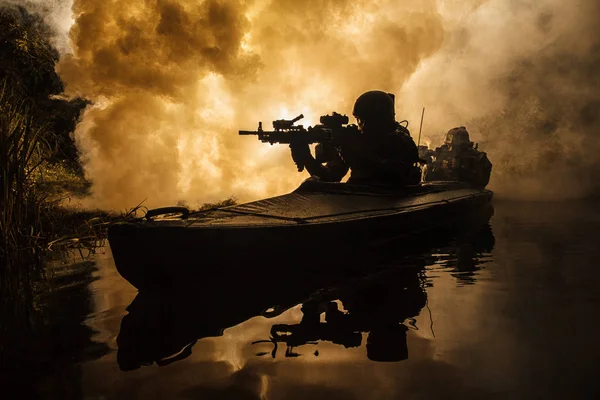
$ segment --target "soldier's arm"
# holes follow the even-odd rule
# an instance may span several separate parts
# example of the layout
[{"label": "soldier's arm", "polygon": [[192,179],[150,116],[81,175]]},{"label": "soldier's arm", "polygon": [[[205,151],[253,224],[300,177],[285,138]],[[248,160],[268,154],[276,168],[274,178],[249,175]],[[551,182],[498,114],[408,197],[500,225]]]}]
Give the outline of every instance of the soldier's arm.
[{"label": "soldier's arm", "polygon": [[479,187],[484,188],[489,182],[492,168],[492,164],[488,158],[486,153],[482,152],[476,157],[472,172],[473,177],[472,179],[474,184]]},{"label": "soldier's arm", "polygon": [[315,176],[326,182],[340,182],[343,177],[345,176],[349,169],[349,167],[346,162],[344,162],[338,154],[334,160],[330,161],[325,164],[318,163],[311,154],[305,165],[308,172],[313,176]]},{"label": "soldier's arm", "polygon": [[317,177],[322,180],[328,182],[339,182],[345,176],[349,169],[348,165],[340,156],[338,152],[333,159],[325,164],[320,163],[313,157],[307,144],[294,144],[290,146],[292,150],[292,157],[296,163],[301,162],[304,166],[311,176]]}]

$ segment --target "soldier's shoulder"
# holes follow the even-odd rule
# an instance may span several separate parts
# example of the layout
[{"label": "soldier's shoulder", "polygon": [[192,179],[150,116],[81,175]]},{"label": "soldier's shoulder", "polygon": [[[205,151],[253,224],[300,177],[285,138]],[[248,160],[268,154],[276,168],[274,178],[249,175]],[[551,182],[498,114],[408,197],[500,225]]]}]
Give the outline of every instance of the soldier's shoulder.
[{"label": "soldier's shoulder", "polygon": [[395,133],[387,136],[386,142],[389,146],[396,147],[409,148],[413,149],[417,152],[417,146],[411,136],[403,133]]},{"label": "soldier's shoulder", "polygon": [[487,157],[487,153],[474,148],[468,148],[466,152],[468,155],[476,157]]},{"label": "soldier's shoulder", "polygon": [[401,140],[405,141],[409,140],[414,142],[414,141],[410,133],[406,128],[402,127],[402,129],[397,129],[386,136],[393,138],[393,140]]}]

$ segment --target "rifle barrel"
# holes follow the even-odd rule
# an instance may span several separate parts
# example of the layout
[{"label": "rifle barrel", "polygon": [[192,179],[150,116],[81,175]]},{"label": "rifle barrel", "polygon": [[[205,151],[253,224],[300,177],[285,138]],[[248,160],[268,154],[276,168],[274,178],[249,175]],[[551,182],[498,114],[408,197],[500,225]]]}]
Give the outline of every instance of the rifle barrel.
[{"label": "rifle barrel", "polygon": [[240,130],[239,133],[239,135],[258,135],[258,131],[254,131]]}]

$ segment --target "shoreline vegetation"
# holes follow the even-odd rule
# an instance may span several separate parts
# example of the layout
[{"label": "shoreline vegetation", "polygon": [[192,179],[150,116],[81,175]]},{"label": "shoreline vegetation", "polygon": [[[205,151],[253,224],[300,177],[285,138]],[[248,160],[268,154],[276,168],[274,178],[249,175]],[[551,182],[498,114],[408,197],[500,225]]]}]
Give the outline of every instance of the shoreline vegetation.
[{"label": "shoreline vegetation", "polygon": [[[40,16],[28,12],[24,7],[1,5],[0,13],[0,358],[9,345],[10,338],[21,341],[20,335],[33,329],[35,310],[39,309],[35,299],[53,290],[46,267],[49,263],[59,261],[67,254],[79,254],[82,260],[106,244],[108,226],[112,223],[140,217],[139,213],[145,209],[142,205],[123,212],[108,212],[65,206],[69,198],[82,198],[89,194],[91,184],[86,181],[72,135],[83,111],[90,101],[79,98],[67,100],[61,97],[65,89],[54,68],[60,56],[51,43],[52,33]],[[220,203],[208,204],[201,208],[212,208],[235,204],[235,200],[227,199]]]},{"label": "shoreline vegetation", "polygon": [[62,250],[75,245],[93,247],[93,241],[101,236],[102,223],[108,222],[108,213],[68,210],[60,206],[60,199],[69,193],[86,194],[90,185],[85,181],[75,145],[71,137],[82,111],[91,102],[80,98],[67,100],[56,97],[64,92],[64,86],[54,69],[59,57],[58,51],[51,44],[52,32],[39,15],[29,13],[25,7],[2,5],[0,9],[0,204],[0,326],[7,330],[8,321],[26,320],[34,305],[34,298],[39,291],[49,290],[46,278],[45,262]]},{"label": "shoreline vegetation", "polygon": [[[109,212],[85,209],[77,205],[81,199],[90,195],[91,184],[86,179],[72,135],[83,111],[91,102],[83,98],[65,99],[63,82],[54,70],[60,56],[52,44],[52,32],[40,16],[29,12],[25,7],[2,4],[0,8],[0,364],[5,366],[2,382],[10,383],[3,391],[11,394],[10,386],[23,397],[28,390],[39,386],[53,398],[65,398],[60,381],[73,370],[74,363],[92,355],[88,351],[82,352],[82,344],[92,334],[83,323],[84,316],[91,312],[88,284],[94,280],[95,263],[90,256],[106,244],[108,226],[112,223],[144,216],[145,207],[141,205],[122,212]],[[214,208],[234,204],[235,200],[227,199],[221,203],[207,204],[201,208]],[[110,350],[95,344],[91,351],[98,356]]]},{"label": "shoreline vegetation", "polygon": [[[3,311],[13,315],[26,311],[19,306],[29,304],[33,309],[37,308],[35,298],[52,289],[45,269],[51,262],[85,262],[98,249],[106,246],[108,226],[113,223],[142,218],[146,209],[143,204],[125,211],[113,212],[69,206],[69,198],[81,199],[89,195],[90,184],[79,171],[64,163],[53,163],[48,160],[51,154],[38,132],[34,131],[26,115],[12,108],[6,92],[0,92],[0,157],[3,166],[0,175],[1,203],[0,227],[2,234],[2,241],[0,245],[0,291],[3,304]],[[236,203],[235,199],[229,198],[219,202],[205,204],[190,212],[228,206]]]},{"label": "shoreline vegetation", "polygon": [[[66,100],[62,95],[64,87],[54,68],[60,55],[51,45],[52,33],[40,17],[29,13],[24,7],[0,5],[0,364],[5,365],[3,381],[10,384],[4,391],[10,393],[11,385],[22,398],[23,393],[39,384],[54,398],[65,397],[59,383],[63,373],[71,371],[74,360],[82,360],[90,356],[72,343],[80,343],[91,334],[82,322],[83,316],[91,312],[88,285],[94,278],[95,264],[92,258],[96,251],[106,245],[108,227],[112,223],[143,217],[145,208],[143,204],[122,212],[108,212],[77,207],[78,200],[90,195],[91,184],[85,178],[72,135],[83,111],[91,102],[80,98]],[[207,204],[201,208],[213,208],[235,204],[235,199],[227,199],[221,203]],[[95,346],[93,352],[98,355],[108,352],[107,348]]]}]

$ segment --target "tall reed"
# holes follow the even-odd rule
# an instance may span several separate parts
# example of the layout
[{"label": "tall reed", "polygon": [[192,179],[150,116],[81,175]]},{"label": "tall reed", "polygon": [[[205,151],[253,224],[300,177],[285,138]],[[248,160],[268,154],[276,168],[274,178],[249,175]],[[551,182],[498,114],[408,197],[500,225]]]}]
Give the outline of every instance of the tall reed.
[{"label": "tall reed", "polygon": [[24,105],[15,104],[15,99],[4,86],[0,91],[0,296],[4,306],[8,304],[18,304],[15,299],[31,296],[32,283],[42,272],[42,254],[40,243],[45,240],[41,219],[41,215],[44,198],[42,194],[37,188],[33,174],[42,162],[42,153],[43,145],[39,129],[33,128],[32,119]]}]

